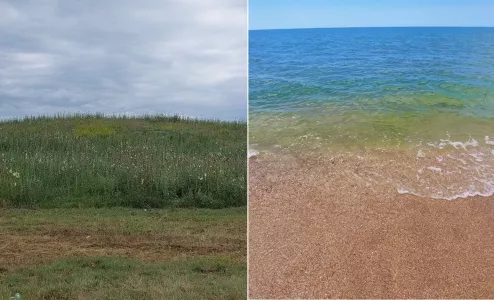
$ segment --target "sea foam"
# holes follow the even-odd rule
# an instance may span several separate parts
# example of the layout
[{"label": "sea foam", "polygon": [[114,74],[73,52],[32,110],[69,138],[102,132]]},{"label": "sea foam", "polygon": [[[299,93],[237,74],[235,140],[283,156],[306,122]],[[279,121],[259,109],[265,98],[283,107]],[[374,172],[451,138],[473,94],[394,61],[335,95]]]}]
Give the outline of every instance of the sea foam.
[{"label": "sea foam", "polygon": [[[441,155],[436,155],[434,160],[436,165],[431,165],[430,159],[425,158],[425,155],[417,155],[417,160],[415,169],[416,175],[393,180],[399,194],[409,194],[421,197],[450,200],[461,199],[476,196],[490,197],[494,195],[494,149],[491,147],[494,143],[487,135],[485,138],[485,144],[480,145],[478,141],[472,138],[467,141],[456,141],[449,139],[442,139],[437,142],[431,142],[419,149],[418,153],[443,151]],[[403,168],[404,172],[413,172],[413,165],[410,165],[411,170]],[[443,153],[445,149],[448,153]],[[423,172],[427,170],[432,172]]]},{"label": "sea foam", "polygon": [[258,151],[250,150],[248,152],[248,158],[250,158],[258,155],[259,153]]}]

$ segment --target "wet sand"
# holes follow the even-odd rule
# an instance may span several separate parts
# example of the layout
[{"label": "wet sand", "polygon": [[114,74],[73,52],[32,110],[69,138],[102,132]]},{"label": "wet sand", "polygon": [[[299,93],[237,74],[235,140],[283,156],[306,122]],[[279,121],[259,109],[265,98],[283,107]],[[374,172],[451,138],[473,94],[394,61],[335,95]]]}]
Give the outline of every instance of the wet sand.
[{"label": "wet sand", "polygon": [[329,156],[321,157],[268,156],[250,157],[249,165],[249,298],[254,299],[283,298],[494,298],[494,197],[473,197],[449,201],[398,194],[395,186],[371,174],[380,166],[379,174],[410,181],[416,174],[403,166],[407,156],[384,154],[367,158]]}]

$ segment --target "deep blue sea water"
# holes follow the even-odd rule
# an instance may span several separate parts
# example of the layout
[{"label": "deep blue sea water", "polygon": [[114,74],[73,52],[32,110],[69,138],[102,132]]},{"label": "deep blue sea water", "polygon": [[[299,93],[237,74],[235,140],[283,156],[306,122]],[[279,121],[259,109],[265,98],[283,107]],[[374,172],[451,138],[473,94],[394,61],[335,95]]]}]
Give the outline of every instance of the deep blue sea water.
[{"label": "deep blue sea water", "polygon": [[249,94],[251,142],[267,147],[276,145],[286,147],[293,143],[294,138],[305,137],[320,143],[362,144],[366,136],[371,143],[401,143],[407,141],[433,142],[449,134],[465,140],[470,134],[487,136],[494,117],[494,28],[418,28],[358,28],[271,30],[249,31]]},{"label": "deep blue sea water", "polygon": [[[372,173],[378,173],[397,184],[398,191],[437,198],[452,199],[474,195],[494,195],[494,28],[438,28],[417,27],[413,28],[358,28],[271,30],[249,31],[249,142],[251,151],[278,153],[355,153]],[[386,158],[367,158],[361,155],[377,149],[397,152],[396,157],[388,153]],[[403,176],[391,172],[382,167],[385,160],[400,162]],[[394,178],[401,177],[409,179],[398,183]]]}]

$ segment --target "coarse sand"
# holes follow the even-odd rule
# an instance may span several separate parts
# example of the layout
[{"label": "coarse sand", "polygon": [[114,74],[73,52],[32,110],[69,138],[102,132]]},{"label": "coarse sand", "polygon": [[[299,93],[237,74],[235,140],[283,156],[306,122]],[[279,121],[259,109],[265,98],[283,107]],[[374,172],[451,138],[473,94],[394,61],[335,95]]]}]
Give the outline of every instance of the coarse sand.
[{"label": "coarse sand", "polygon": [[411,182],[416,175],[416,167],[406,168],[415,160],[404,153],[384,153],[364,156],[316,156],[264,155],[252,156],[249,161],[249,299],[296,298],[494,298],[494,197],[472,197],[454,200],[432,199],[397,193],[397,187],[384,179],[391,178]]}]

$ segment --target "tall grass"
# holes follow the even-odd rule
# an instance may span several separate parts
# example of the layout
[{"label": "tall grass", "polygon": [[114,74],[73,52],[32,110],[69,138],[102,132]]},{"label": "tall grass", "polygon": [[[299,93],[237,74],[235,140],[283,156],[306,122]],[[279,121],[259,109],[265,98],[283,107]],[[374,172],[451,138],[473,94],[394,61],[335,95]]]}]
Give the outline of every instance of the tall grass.
[{"label": "tall grass", "polygon": [[228,122],[188,119],[177,116],[152,116],[136,117],[120,116],[108,117],[98,115],[66,115],[35,117],[0,122],[0,204],[16,207],[37,207],[42,208],[65,207],[103,207],[122,206],[144,208],[185,207],[219,208],[245,205],[247,200],[246,122]]}]

